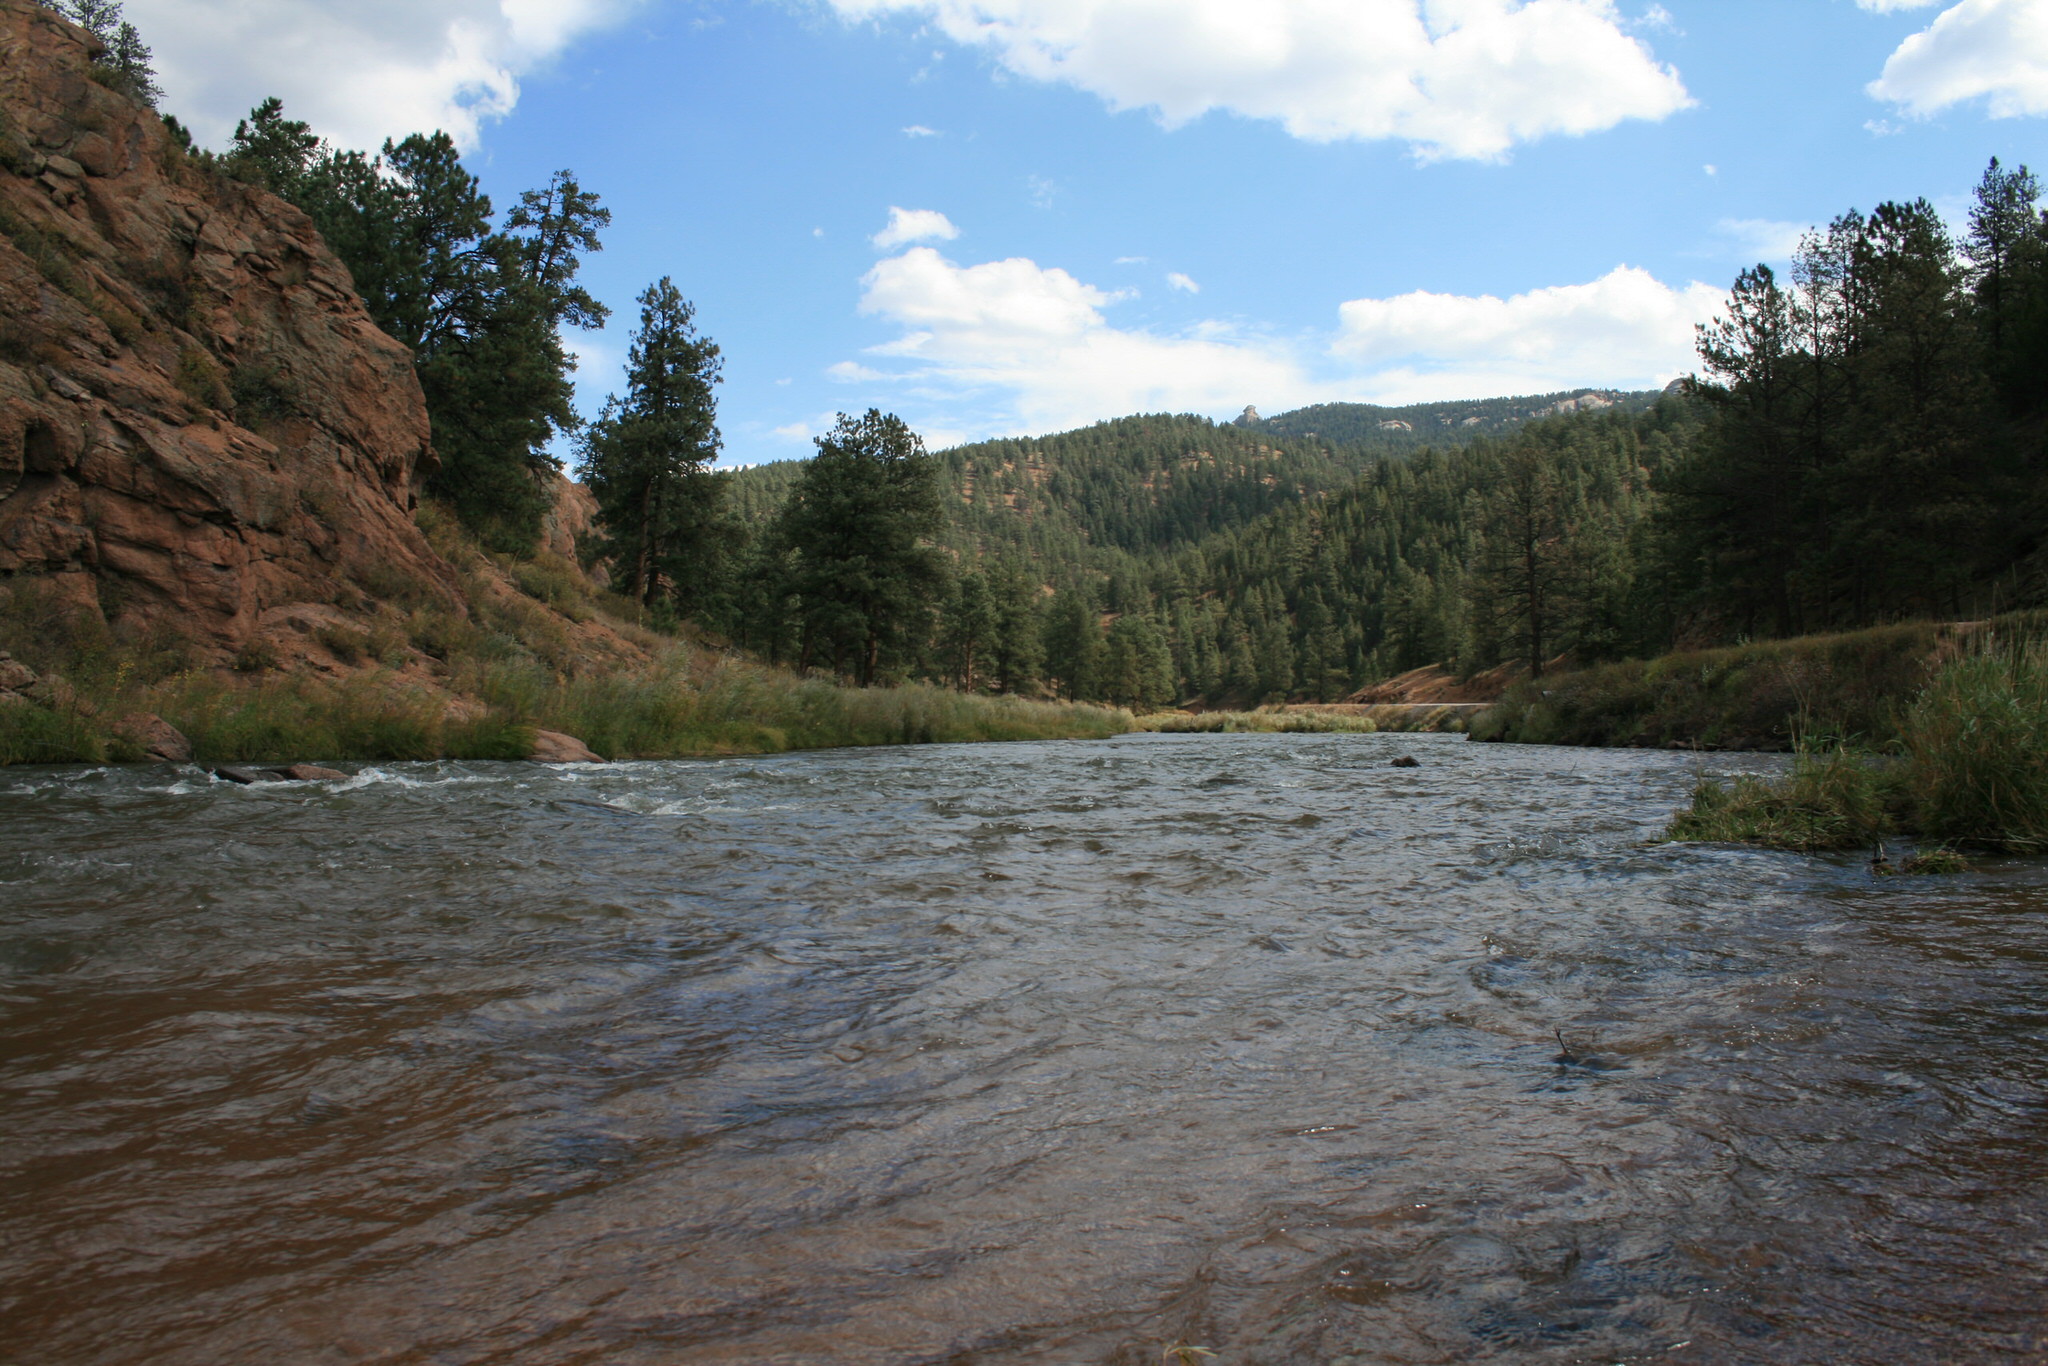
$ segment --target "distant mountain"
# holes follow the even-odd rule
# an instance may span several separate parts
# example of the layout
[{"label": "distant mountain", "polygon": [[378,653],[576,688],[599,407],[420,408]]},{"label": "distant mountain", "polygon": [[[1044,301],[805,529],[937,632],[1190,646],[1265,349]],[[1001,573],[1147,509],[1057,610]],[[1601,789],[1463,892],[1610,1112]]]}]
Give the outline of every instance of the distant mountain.
[{"label": "distant mountain", "polygon": [[[1261,419],[1253,406],[1224,424],[1193,415],[1139,414],[1043,437],[995,439],[936,451],[949,523],[942,539],[966,561],[1016,558],[1049,585],[1070,584],[1170,558],[1209,539],[1348,488],[1383,460],[1402,460],[1427,448],[1454,451],[1481,437],[1502,436],[1531,420],[1571,413],[1647,411],[1660,394],[1581,389],[1543,395],[1391,407],[1329,403]],[[758,527],[776,515],[803,464],[789,460],[733,472],[731,504],[742,521]]]},{"label": "distant mountain", "polygon": [[[1130,558],[1169,553],[1352,483],[1376,459],[1397,453],[1383,441],[1341,445],[1187,415],[1151,414],[1116,419],[1078,430],[1034,438],[1003,438],[935,452],[949,524],[943,540],[969,560],[1014,557],[1032,565],[1047,583],[1065,583],[1114,571]],[[733,472],[732,504],[742,521],[758,525],[774,516],[803,466],[793,460]]]},{"label": "distant mountain", "polygon": [[1620,391],[1600,389],[1576,389],[1538,395],[1417,404],[1396,407],[1351,403],[1319,404],[1244,424],[1268,436],[1313,439],[1339,444],[1371,443],[1384,449],[1410,449],[1457,444],[1475,434],[1500,435],[1529,421],[1574,412],[1612,409],[1628,415],[1649,410],[1664,391]]}]

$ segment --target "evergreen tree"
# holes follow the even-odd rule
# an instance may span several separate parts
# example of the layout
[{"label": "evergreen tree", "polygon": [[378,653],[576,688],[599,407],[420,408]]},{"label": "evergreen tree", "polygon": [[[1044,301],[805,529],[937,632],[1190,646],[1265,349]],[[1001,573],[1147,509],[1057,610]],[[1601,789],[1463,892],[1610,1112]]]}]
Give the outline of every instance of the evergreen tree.
[{"label": "evergreen tree", "polygon": [[986,679],[999,627],[998,611],[984,575],[971,570],[959,576],[942,616],[944,624],[943,647],[946,673],[955,688],[970,692],[978,690]]},{"label": "evergreen tree", "polygon": [[1099,696],[1103,643],[1099,617],[1086,592],[1070,587],[1058,591],[1044,620],[1044,656],[1046,673],[1057,682],[1061,694],[1069,700],[1096,700]]},{"label": "evergreen tree", "polygon": [[666,276],[639,295],[640,321],[629,348],[626,397],[612,399],[583,437],[581,473],[598,500],[605,548],[627,593],[650,607],[665,599],[684,615],[699,612],[719,589],[731,538],[720,516],[725,480],[709,468],[720,447],[713,388],[720,378],[719,348],[694,330],[694,309]]},{"label": "evergreen tree", "polygon": [[991,645],[990,666],[999,690],[1013,694],[1024,694],[1036,689],[1043,666],[1043,645],[1039,586],[1016,562],[1009,562],[993,577],[992,592],[996,614],[995,630]]},{"label": "evergreen tree", "polygon": [[791,581],[801,624],[800,667],[822,662],[868,686],[916,656],[929,634],[934,596],[945,580],[942,562],[929,543],[943,525],[936,470],[920,439],[897,417],[870,410],[858,419],[842,414],[831,432],[817,439],[817,454],[805,465],[782,512],[778,534],[793,556]]},{"label": "evergreen tree", "polygon": [[151,49],[142,41],[139,31],[123,17],[122,0],[40,0],[48,8],[86,29],[102,46],[93,59],[94,74],[104,85],[154,109],[164,94],[156,82]]},{"label": "evergreen tree", "polygon": [[281,100],[271,96],[255,107],[247,117],[239,121],[221,166],[228,174],[297,203],[306,196],[307,179],[322,151],[322,141],[305,122],[285,118]]},{"label": "evergreen tree", "polygon": [[610,214],[564,170],[543,189],[525,193],[500,232],[492,229],[493,207],[445,132],[386,142],[380,159],[327,147],[303,121],[286,118],[281,102],[271,97],[240,122],[222,167],[231,174],[282,195],[306,211],[350,271],[360,297],[379,326],[412,349],[432,424],[435,456],[425,484],[496,550],[530,550],[550,501],[549,484],[559,467],[549,448],[581,424],[573,406],[572,361],[559,329],[601,326],[607,311],[574,281],[583,255],[600,249],[598,234]]}]

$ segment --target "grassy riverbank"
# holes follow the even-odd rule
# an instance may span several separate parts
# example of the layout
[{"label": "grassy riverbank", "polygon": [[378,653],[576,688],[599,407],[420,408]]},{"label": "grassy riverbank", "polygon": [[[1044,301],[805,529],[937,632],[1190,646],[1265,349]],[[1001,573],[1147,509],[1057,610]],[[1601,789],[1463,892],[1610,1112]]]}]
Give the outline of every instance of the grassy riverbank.
[{"label": "grassy riverbank", "polygon": [[2048,614],[2028,613],[1968,624],[1909,623],[1844,634],[1805,637],[1626,661],[1554,675],[1520,684],[1472,724],[1473,738],[1539,744],[1789,750],[1802,740],[1875,748],[1898,744],[1903,711],[1944,663],[1974,648],[1976,641],[2039,636],[2048,626]]},{"label": "grassy riverbank", "polygon": [[1857,848],[1897,834],[1946,845],[1970,845],[2017,853],[2048,853],[2048,647],[2037,641],[2007,644],[1987,642],[1936,667],[1930,680],[1895,717],[1896,738],[1890,753],[1859,753],[1840,745],[1799,752],[1789,775],[1775,781],[1744,777],[1727,784],[1705,779],[1668,831],[1670,838],[1739,841],[1800,850]]},{"label": "grassy riverbank", "polygon": [[421,529],[459,577],[459,603],[409,583],[383,584],[301,612],[297,620],[248,639],[229,661],[176,631],[119,629],[30,576],[0,582],[0,648],[40,677],[27,700],[0,701],[0,764],[132,761],[146,757],[131,718],[149,713],[183,733],[199,763],[525,758],[541,729],[573,735],[605,758],[667,758],[851,746],[1104,737],[1129,731],[1134,719],[1121,709],[963,694],[928,686],[854,688],[753,662],[681,632],[656,630],[634,604],[605,591],[564,559],[543,553],[519,561],[489,554],[430,504],[421,510]]},{"label": "grassy riverbank", "polygon": [[853,746],[1110,736],[1132,728],[1129,714],[1102,708],[963,695],[923,686],[853,690],[677,644],[655,665],[563,678],[533,664],[499,663],[470,672],[465,690],[451,695],[384,670],[336,681],[288,676],[242,679],[197,670],[145,684],[121,675],[78,681],[58,674],[55,705],[0,704],[0,764],[128,761],[144,758],[140,742],[122,733],[124,718],[147,711],[184,734],[200,762],[271,762],[301,760],[515,759],[529,755],[537,728],[570,733],[607,758],[664,758]]}]

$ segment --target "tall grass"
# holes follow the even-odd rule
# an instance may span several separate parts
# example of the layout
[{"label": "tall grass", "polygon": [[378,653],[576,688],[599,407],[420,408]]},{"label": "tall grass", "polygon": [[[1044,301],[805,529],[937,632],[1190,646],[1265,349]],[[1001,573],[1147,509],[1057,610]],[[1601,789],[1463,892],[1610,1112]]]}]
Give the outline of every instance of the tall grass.
[{"label": "tall grass", "polygon": [[827,747],[1105,737],[1131,730],[1132,718],[1125,710],[963,694],[925,685],[884,688],[849,688],[709,652],[678,647],[650,668],[554,680],[518,661],[486,665],[474,675],[474,693],[508,716],[544,728],[572,733],[606,758],[647,758],[729,753],[763,753]]},{"label": "tall grass", "polygon": [[0,764],[125,761],[145,757],[120,731],[125,716],[153,712],[186,735],[199,762],[524,758],[539,728],[571,733],[606,758],[661,758],[865,745],[1104,737],[1131,729],[1128,711],[962,694],[928,686],[857,689],[749,662],[641,621],[638,606],[600,590],[567,562],[542,552],[520,561],[484,551],[443,509],[423,504],[420,528],[464,580],[466,611],[394,572],[359,584],[369,598],[347,625],[324,626],[312,636],[336,660],[369,667],[339,682],[279,671],[269,649],[245,649],[234,672],[197,667],[205,652],[170,632],[139,636],[112,630],[98,610],[34,575],[0,581],[0,645],[54,684],[43,703],[0,704]]},{"label": "tall grass", "polygon": [[2037,638],[2002,641],[1986,636],[1967,652],[1940,665],[1926,685],[1897,716],[1892,754],[1853,753],[1842,747],[1801,750],[1787,776],[1775,781],[1739,777],[1731,785],[1704,779],[1666,833],[1669,838],[1741,841],[1800,850],[1853,848],[1896,834],[2022,853],[2048,852],[2048,648]]},{"label": "tall grass", "polygon": [[1969,841],[2015,852],[2048,851],[2048,646],[2037,640],[2012,647],[1975,652],[1946,665],[1907,711],[1901,731],[1916,824],[1921,831],[1936,838]]},{"label": "tall grass", "polygon": [[2040,612],[1969,625],[1908,623],[1840,634],[1777,640],[1602,665],[1522,683],[1471,725],[1474,738],[1527,743],[1784,750],[1821,738],[1877,747],[1897,742],[1902,704],[1926,686],[1943,661],[1974,650],[1979,639],[2034,635],[2048,622]]},{"label": "tall grass", "polygon": [[854,690],[678,645],[651,666],[562,676],[532,658],[463,659],[451,693],[425,688],[388,670],[358,674],[341,683],[275,674],[244,678],[194,670],[148,684],[122,671],[60,686],[55,706],[0,703],[0,764],[125,761],[145,756],[118,732],[121,718],[138,711],[155,712],[186,736],[199,763],[312,760],[518,759],[531,753],[535,729],[567,731],[607,758],[667,758],[832,747],[1114,736],[1132,728],[1128,712],[1097,707],[965,695],[927,686]]},{"label": "tall grass", "polygon": [[1193,714],[1175,711],[1153,713],[1135,718],[1135,729],[1157,733],[1375,733],[1381,728],[1369,717],[1336,713],[1290,712],[1278,709],[1262,709],[1254,711],[1212,711]]}]

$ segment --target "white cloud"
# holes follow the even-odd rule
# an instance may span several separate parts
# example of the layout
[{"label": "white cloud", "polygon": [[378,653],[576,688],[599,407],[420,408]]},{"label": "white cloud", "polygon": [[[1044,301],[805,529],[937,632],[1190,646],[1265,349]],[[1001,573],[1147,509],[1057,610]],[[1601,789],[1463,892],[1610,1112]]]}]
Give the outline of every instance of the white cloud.
[{"label": "white cloud", "polygon": [[1442,295],[1419,291],[1391,298],[1353,300],[1339,306],[1340,330],[1331,352],[1362,368],[1362,389],[1382,402],[1416,402],[1488,395],[1543,392],[1584,385],[1637,388],[1658,386],[1694,368],[1694,325],[1708,320],[1726,303],[1724,291],[1697,282],[1676,290],[1639,269],[1623,266],[1590,283],[1539,289],[1510,297]]},{"label": "white cloud", "polygon": [[929,138],[941,136],[938,131],[927,126],[919,124],[914,124],[905,127],[901,130],[903,135],[914,138]]},{"label": "white cloud", "polygon": [[1189,276],[1180,272],[1170,272],[1166,277],[1170,286],[1175,289],[1193,294],[1200,294],[1200,285]]},{"label": "white cloud", "polygon": [[888,224],[870,239],[877,248],[888,250],[914,242],[934,240],[953,240],[959,236],[959,230],[943,213],[932,210],[907,210],[891,205]]},{"label": "white cloud", "polygon": [[1223,417],[1251,402],[1268,411],[1333,400],[1400,403],[1552,391],[1583,386],[1652,388],[1694,368],[1693,328],[1725,307],[1725,292],[1704,284],[1668,287],[1638,268],[1621,267],[1590,283],[1541,289],[1507,298],[1425,293],[1343,303],[1334,334],[1292,341],[1212,320],[1172,334],[1115,326],[1110,315],[1132,292],[1106,290],[1024,257],[962,266],[926,246],[878,263],[863,279],[860,311],[893,325],[896,336],[827,371],[834,378],[879,392],[859,400],[896,408],[922,427],[968,438],[1059,430],[1138,411],[1195,411]]},{"label": "white cloud", "polygon": [[1855,0],[1859,7],[1867,11],[1887,13],[1927,7],[1940,2],[1940,0]]},{"label": "white cloud", "polygon": [[1866,88],[1870,94],[1924,117],[1966,101],[1985,98],[1991,118],[2048,115],[2048,6],[2037,0],[1964,0],[1938,15],[1928,28],[1907,38],[1888,59],[1881,76]]},{"label": "white cloud", "polygon": [[[1104,312],[1131,295],[1090,286],[1063,270],[1017,258],[962,267],[924,246],[876,264],[864,279],[860,311],[897,325],[901,335],[868,354],[893,366],[887,382],[916,398],[939,424],[976,435],[1051,431],[1139,411],[1234,411],[1246,402],[1301,403],[1328,396],[1304,375],[1285,346],[1210,324],[1176,336],[1112,327]],[[845,378],[880,379],[867,367],[845,362],[835,369]]]},{"label": "white cloud", "polygon": [[1097,95],[1115,109],[1148,108],[1170,128],[1217,109],[1278,122],[1293,136],[1311,141],[1398,139],[1411,143],[1422,157],[1501,158],[1516,144],[1550,135],[1594,133],[1633,118],[1659,120],[1692,103],[1677,74],[1628,31],[1612,0],[1201,0],[828,0],[846,18],[920,15],[957,43],[983,46],[1006,71],[1032,79],[1063,82]]},{"label": "white cloud", "polygon": [[1717,225],[1717,231],[1729,242],[1733,255],[1746,263],[1788,261],[1796,254],[1802,236],[1807,230],[1807,225],[1784,221],[1730,218],[1721,220]]},{"label": "white cloud", "polygon": [[786,441],[800,442],[809,440],[815,433],[811,424],[803,420],[773,428],[770,433],[775,438]]},{"label": "white cloud", "polygon": [[467,149],[476,145],[483,123],[509,113],[518,99],[520,77],[545,65],[582,35],[621,17],[638,0],[351,0],[344,5],[325,0],[127,0],[126,13],[152,45],[167,104],[207,145],[222,145],[248,110],[270,94],[282,97],[287,112],[340,146],[374,150],[386,138],[443,128]]}]

